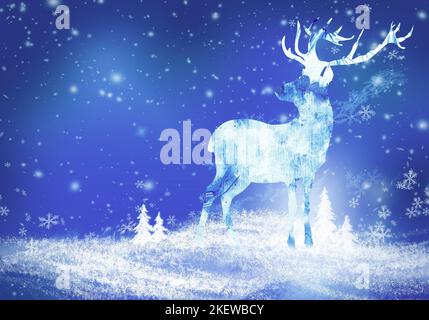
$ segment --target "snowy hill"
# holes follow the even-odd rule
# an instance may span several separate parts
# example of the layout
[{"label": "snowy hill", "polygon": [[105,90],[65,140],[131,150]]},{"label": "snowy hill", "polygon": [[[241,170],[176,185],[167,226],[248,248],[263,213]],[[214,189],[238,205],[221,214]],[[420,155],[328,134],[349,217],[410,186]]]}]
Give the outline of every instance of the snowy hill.
[{"label": "snowy hill", "polygon": [[[91,299],[132,298],[155,299],[163,298],[192,299],[218,298],[223,299],[338,299],[429,298],[429,244],[368,247],[358,245],[352,250],[346,250],[335,247],[325,248],[316,247],[309,249],[299,246],[295,249],[289,249],[286,244],[287,219],[283,213],[273,212],[236,214],[236,237],[227,236],[223,224],[216,222],[208,223],[206,236],[203,242],[196,241],[193,225],[171,233],[167,239],[158,243],[152,242],[142,246],[132,244],[129,239],[116,240],[97,238],[88,240],[74,239],[19,240],[11,239],[2,241],[0,247],[0,286],[7,289],[0,296],[4,298],[78,298]],[[303,244],[302,233],[297,238],[297,244]],[[299,231],[303,225],[297,225]]]}]

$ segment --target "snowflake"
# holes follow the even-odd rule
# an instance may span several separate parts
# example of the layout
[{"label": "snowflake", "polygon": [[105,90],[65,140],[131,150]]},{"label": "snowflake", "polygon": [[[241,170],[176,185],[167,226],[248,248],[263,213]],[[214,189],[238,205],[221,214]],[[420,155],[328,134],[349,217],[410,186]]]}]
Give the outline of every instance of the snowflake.
[{"label": "snowflake", "polygon": [[25,237],[27,234],[27,229],[23,226],[21,226],[18,231],[18,233],[21,237]]},{"label": "snowflake", "polygon": [[338,47],[334,46],[330,48],[330,50],[332,54],[337,54],[340,50]]},{"label": "snowflake", "polygon": [[379,218],[384,219],[384,220],[388,218],[390,215],[391,217],[391,212],[388,208],[388,207],[384,205],[378,210],[377,214],[378,213]]},{"label": "snowflake", "polygon": [[397,181],[396,184],[396,188],[400,190],[406,190],[405,182],[404,184],[403,181]]},{"label": "snowflake", "polygon": [[405,56],[404,55],[400,55],[398,50],[394,49],[395,50],[390,51],[387,56],[387,59],[390,60],[404,60],[405,58]]},{"label": "snowflake", "polygon": [[30,214],[28,213],[23,214],[25,215],[25,218],[24,218],[26,222],[27,222],[31,221],[31,217],[32,218]]},{"label": "snowflake", "polygon": [[289,26],[290,27],[292,28],[296,26],[296,22],[294,20],[290,20],[287,22]]},{"label": "snowflake", "polygon": [[[429,187],[428,186],[426,187],[425,188],[424,192],[426,197],[429,198]],[[1,200],[1,196],[0,198]]]},{"label": "snowflake", "polygon": [[412,206],[413,207],[416,209],[421,209],[423,205],[424,202],[422,201],[420,197],[414,197],[413,201]]},{"label": "snowflake", "polygon": [[381,174],[379,173],[377,169],[375,169],[371,171],[367,171],[366,169],[365,173],[368,181],[372,184],[377,183],[380,178],[381,178]]},{"label": "snowflake", "polygon": [[403,174],[404,178],[402,182],[403,185],[405,189],[410,190],[412,190],[414,185],[418,183],[417,182],[416,179],[418,174],[411,169],[408,172]]},{"label": "snowflake", "polygon": [[198,212],[194,211],[192,211],[188,213],[188,217],[193,220],[194,219],[198,216]]},{"label": "snowflake", "polygon": [[49,231],[51,227],[59,224],[59,216],[57,215],[53,215],[52,213],[48,213],[45,217],[38,217],[40,224],[39,222],[39,227],[45,228]]},{"label": "snowflake", "polygon": [[385,227],[385,226],[382,222],[378,222],[374,225],[369,227],[368,231],[367,232],[368,240],[373,244],[378,244],[385,243],[386,239],[390,238],[392,237],[391,230]]},{"label": "snowflake", "polygon": [[11,163],[9,162],[5,162],[4,165],[4,167],[9,168],[11,167]]},{"label": "snowflake", "polygon": [[382,184],[378,181],[380,181],[381,177],[380,173],[376,170],[368,171],[369,170],[364,170],[354,175],[351,171],[346,172],[346,178],[347,182],[346,187],[353,190],[356,196],[359,197],[361,196],[369,190],[370,190],[373,185],[378,184]]},{"label": "snowflake", "polygon": [[135,183],[135,187],[138,189],[144,189],[145,185],[145,182],[142,180],[137,180]]},{"label": "snowflake", "polygon": [[134,221],[129,221],[126,223],[124,223],[119,226],[118,230],[120,234],[124,234],[128,232],[132,232],[136,224]]},{"label": "snowflake", "polygon": [[176,224],[176,217],[173,215],[169,215],[167,219],[167,224],[173,226]]},{"label": "snowflake", "polygon": [[367,106],[362,106],[360,111],[358,111],[358,113],[363,121],[368,121],[376,114],[375,111],[372,110],[370,105],[365,105]]},{"label": "snowflake", "polygon": [[418,214],[419,216],[419,212],[416,208],[412,207],[411,208],[407,208],[405,214],[409,219],[410,219],[417,216]]},{"label": "snowflake", "polygon": [[0,216],[9,216],[7,215],[11,212],[10,211],[6,206],[1,206],[0,209]]},{"label": "snowflake", "polygon": [[349,202],[349,207],[354,208],[358,207],[359,205],[359,197],[353,197]]},{"label": "snowflake", "polygon": [[425,216],[429,216],[429,207],[425,207],[422,211],[422,214]]}]

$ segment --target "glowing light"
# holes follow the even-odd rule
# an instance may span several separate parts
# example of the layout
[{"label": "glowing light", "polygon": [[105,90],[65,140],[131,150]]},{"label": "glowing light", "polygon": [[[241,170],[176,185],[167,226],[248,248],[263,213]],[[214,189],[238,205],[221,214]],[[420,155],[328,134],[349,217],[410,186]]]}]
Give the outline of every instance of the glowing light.
[{"label": "glowing light", "polygon": [[362,188],[365,190],[367,190],[371,188],[371,183],[368,181],[364,181],[362,184]]},{"label": "glowing light", "polygon": [[261,94],[263,95],[267,95],[267,94],[269,95],[273,93],[273,88],[270,86],[266,86],[262,89]]},{"label": "glowing light", "polygon": [[210,90],[206,90],[205,95],[207,98],[212,98],[214,96],[214,92],[213,91],[209,89]]},{"label": "glowing light", "polygon": [[44,175],[42,171],[40,170],[35,170],[33,174],[33,177],[40,179],[43,178]]},{"label": "glowing light", "polygon": [[60,3],[60,1],[58,0],[47,0],[47,4],[48,6],[55,7],[59,5]]},{"label": "glowing light", "polygon": [[115,72],[111,74],[110,77],[111,82],[117,84],[123,81],[123,77],[122,74],[118,73],[119,72]]},{"label": "glowing light", "polygon": [[384,119],[387,120],[391,120],[393,115],[391,114],[386,114],[388,113],[384,114]]},{"label": "glowing light", "polygon": [[144,137],[146,133],[146,129],[142,127],[138,127],[136,131],[136,135],[139,137]]},{"label": "glowing light", "polygon": [[79,36],[79,31],[76,29],[72,29],[71,32],[72,35],[76,37]]},{"label": "glowing light", "polygon": [[146,180],[148,181],[145,181],[143,185],[143,189],[146,191],[150,191],[154,189],[155,185],[154,184],[151,180]]},{"label": "glowing light", "polygon": [[287,115],[285,114],[281,114],[279,118],[279,121],[282,123],[286,123],[288,120],[289,119]]},{"label": "glowing light", "polygon": [[70,187],[70,191],[75,192],[81,191],[81,186],[79,182],[77,181],[72,181],[70,184],[69,189]]},{"label": "glowing light", "polygon": [[420,120],[417,122],[417,126],[418,130],[422,131],[426,131],[429,127],[429,125],[428,121],[424,120]]},{"label": "glowing light", "polygon": [[417,17],[421,20],[426,20],[427,18],[427,13],[425,11],[421,10],[420,9],[417,13]]},{"label": "glowing light", "polygon": [[384,80],[382,76],[373,76],[371,80],[373,85],[375,86],[379,86],[379,85],[383,84]]},{"label": "glowing light", "polygon": [[217,12],[213,12],[211,16],[212,20],[218,20],[220,18],[220,14]]},{"label": "glowing light", "polygon": [[70,93],[74,94],[78,92],[78,87],[75,85],[71,85],[69,89]]}]

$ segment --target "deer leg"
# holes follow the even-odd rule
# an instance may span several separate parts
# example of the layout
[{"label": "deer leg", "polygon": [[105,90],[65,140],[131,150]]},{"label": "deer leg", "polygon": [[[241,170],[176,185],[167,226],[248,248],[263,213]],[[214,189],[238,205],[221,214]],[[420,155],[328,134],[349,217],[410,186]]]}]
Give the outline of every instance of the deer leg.
[{"label": "deer leg", "polygon": [[243,179],[238,178],[230,187],[230,188],[226,190],[224,194],[222,195],[221,200],[223,214],[223,218],[228,230],[232,230],[233,225],[232,216],[230,209],[231,204],[233,199],[239,194],[245,190],[249,185],[251,183],[249,183]]},{"label": "deer leg", "polygon": [[232,230],[233,224],[232,217],[230,209],[231,204],[234,196],[232,196],[229,194],[228,194],[224,196],[223,195],[221,200],[223,215],[223,219],[226,225],[228,230]]},{"label": "deer leg", "polygon": [[305,241],[305,245],[310,248],[313,244],[311,228],[309,219],[310,209],[310,194],[312,186],[312,182],[308,183],[305,183],[304,188],[304,221]]},{"label": "deer leg", "polygon": [[216,176],[211,184],[207,187],[205,192],[202,197],[203,202],[203,206],[200,217],[198,228],[198,232],[201,236],[204,232],[204,230],[208,217],[209,213],[209,209],[213,204],[216,199],[222,194],[222,181],[224,180],[224,176],[225,172],[224,168],[219,167],[217,170]]},{"label": "deer leg", "polygon": [[289,247],[293,248],[295,247],[294,226],[295,221],[296,217],[297,208],[296,193],[296,186],[297,185],[293,184],[289,186],[288,191],[288,203],[289,225],[289,231],[288,240],[287,242]]}]

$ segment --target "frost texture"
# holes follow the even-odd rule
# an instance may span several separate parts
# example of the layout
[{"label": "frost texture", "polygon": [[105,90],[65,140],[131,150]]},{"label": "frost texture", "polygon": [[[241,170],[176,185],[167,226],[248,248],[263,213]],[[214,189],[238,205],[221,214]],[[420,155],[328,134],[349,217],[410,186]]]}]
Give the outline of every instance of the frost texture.
[{"label": "frost texture", "polygon": [[358,91],[352,91],[349,95],[348,99],[344,101],[337,100],[332,103],[335,111],[334,118],[336,124],[346,124],[350,125],[371,119],[375,114],[375,112],[369,108],[368,102],[379,97],[384,93],[390,92],[397,87],[402,87],[406,82],[404,72],[392,69],[388,69],[374,75],[371,79],[365,82],[362,89]]},{"label": "frost texture", "polygon": [[[151,242],[144,246],[133,246],[129,240],[113,241],[108,239],[68,240],[49,239],[43,240],[3,240],[0,246],[0,281],[3,288],[12,288],[19,293],[21,289],[33,293],[34,297],[105,299],[153,298],[190,299],[222,298],[229,299],[335,299],[420,298],[429,296],[429,249],[427,244],[394,246],[382,245],[368,247],[356,244],[352,250],[344,250],[340,247],[306,248],[297,240],[297,249],[288,249],[286,245],[288,222],[283,212],[254,212],[237,215],[236,230],[236,241],[226,236],[224,226],[220,223],[209,222],[207,226],[208,230],[204,243],[194,242],[194,227],[187,227],[170,234],[167,240],[160,243]],[[69,290],[57,290],[55,284],[62,271],[67,271],[70,279]],[[366,268],[368,272],[368,288],[362,288],[359,282]],[[304,239],[302,223],[296,238]]]}]

